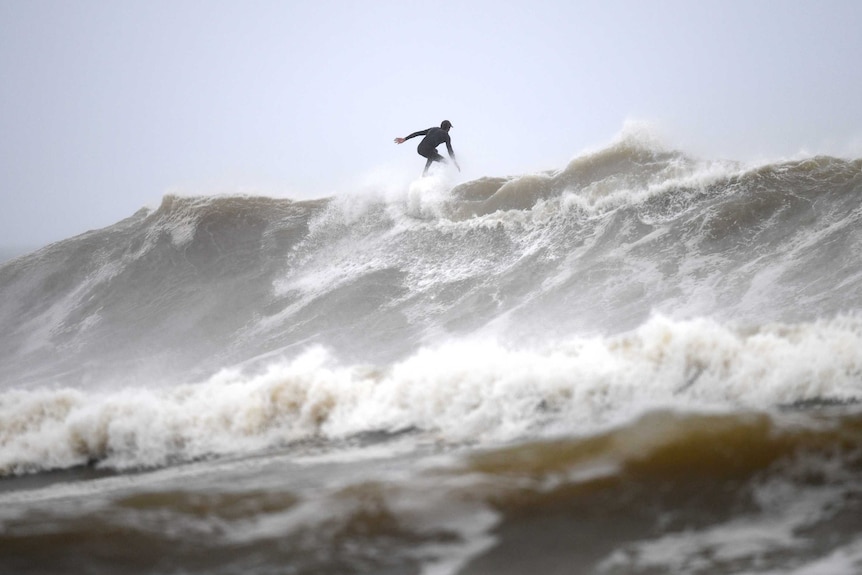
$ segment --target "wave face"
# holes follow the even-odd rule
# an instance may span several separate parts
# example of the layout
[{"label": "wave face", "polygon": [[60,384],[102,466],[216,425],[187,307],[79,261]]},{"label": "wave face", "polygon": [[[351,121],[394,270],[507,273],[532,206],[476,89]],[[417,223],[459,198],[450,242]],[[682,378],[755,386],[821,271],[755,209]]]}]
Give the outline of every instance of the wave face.
[{"label": "wave face", "polygon": [[17,473],[98,460],[122,469],[268,446],[312,436],[340,437],[377,430],[432,430],[456,440],[477,436],[514,437],[538,427],[596,423],[649,403],[772,405],[859,399],[862,368],[862,268],[857,259],[862,250],[862,161],[820,157],[750,166],[727,162],[706,162],[625,137],[606,149],[577,157],[561,171],[510,178],[485,178],[450,188],[432,176],[398,191],[366,190],[351,196],[305,202],[258,197],[165,198],[158,209],[141,211],[115,225],[60,242],[0,266],[0,426],[0,473]]}]

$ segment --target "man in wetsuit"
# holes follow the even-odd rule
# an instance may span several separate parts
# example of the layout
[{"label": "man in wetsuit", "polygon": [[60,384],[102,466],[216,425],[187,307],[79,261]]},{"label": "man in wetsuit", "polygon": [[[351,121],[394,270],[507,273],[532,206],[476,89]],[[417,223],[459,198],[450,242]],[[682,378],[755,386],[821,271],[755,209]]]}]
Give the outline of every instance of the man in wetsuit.
[{"label": "man in wetsuit", "polygon": [[449,156],[460,172],[460,167],[457,162],[451,145],[451,141],[448,132],[453,127],[450,121],[446,120],[442,122],[440,127],[434,127],[424,130],[415,132],[409,135],[405,138],[395,138],[395,143],[400,144],[411,138],[418,136],[425,136],[418,146],[417,150],[419,154],[427,159],[423,174],[425,176],[431,164],[436,161],[445,162],[445,158],[438,153],[436,149],[439,145],[445,142]]}]

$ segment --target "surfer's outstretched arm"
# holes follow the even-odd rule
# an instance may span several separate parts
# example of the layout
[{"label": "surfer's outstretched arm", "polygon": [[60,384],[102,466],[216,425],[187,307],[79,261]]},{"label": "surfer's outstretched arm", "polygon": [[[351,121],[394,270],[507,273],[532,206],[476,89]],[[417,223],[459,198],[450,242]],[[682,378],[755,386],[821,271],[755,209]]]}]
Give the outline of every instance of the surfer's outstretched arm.
[{"label": "surfer's outstretched arm", "polygon": [[394,141],[396,144],[400,144],[407,140],[408,140],[414,137],[427,135],[429,129],[419,131],[412,133],[406,137],[403,138],[399,137],[395,138]]}]

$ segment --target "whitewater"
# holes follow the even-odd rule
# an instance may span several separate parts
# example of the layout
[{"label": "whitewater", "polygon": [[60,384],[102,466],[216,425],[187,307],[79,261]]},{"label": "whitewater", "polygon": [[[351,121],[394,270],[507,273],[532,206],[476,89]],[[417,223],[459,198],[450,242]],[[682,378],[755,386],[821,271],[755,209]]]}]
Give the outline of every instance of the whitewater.
[{"label": "whitewater", "polygon": [[19,573],[525,573],[857,573],[862,567],[862,250],[862,161],[815,155],[758,164],[698,159],[629,133],[605,148],[581,154],[557,171],[452,183],[441,172],[403,186],[387,182],[333,198],[301,201],[257,196],[165,197],[157,207],[0,265],[0,571]]}]

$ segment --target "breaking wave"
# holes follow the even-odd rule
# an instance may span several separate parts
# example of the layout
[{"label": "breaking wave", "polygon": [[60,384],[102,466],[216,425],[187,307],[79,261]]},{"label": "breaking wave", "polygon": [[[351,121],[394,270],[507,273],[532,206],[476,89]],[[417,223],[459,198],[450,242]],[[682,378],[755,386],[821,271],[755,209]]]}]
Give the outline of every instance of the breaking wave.
[{"label": "breaking wave", "polygon": [[165,198],[156,210],[143,210],[110,227],[66,240],[0,265],[0,473],[11,474],[95,463],[123,469],[282,446],[316,437],[334,441],[369,432],[430,434],[446,441],[505,440],[528,434],[591,429],[655,408],[762,409],[804,402],[856,402],[862,388],[862,270],[857,261],[862,248],[862,160],[817,157],[755,165],[697,160],[634,138],[623,138],[608,148],[579,156],[559,171],[506,178],[490,177],[450,187],[432,176],[399,189],[381,186],[348,196],[303,202],[251,196]]}]

